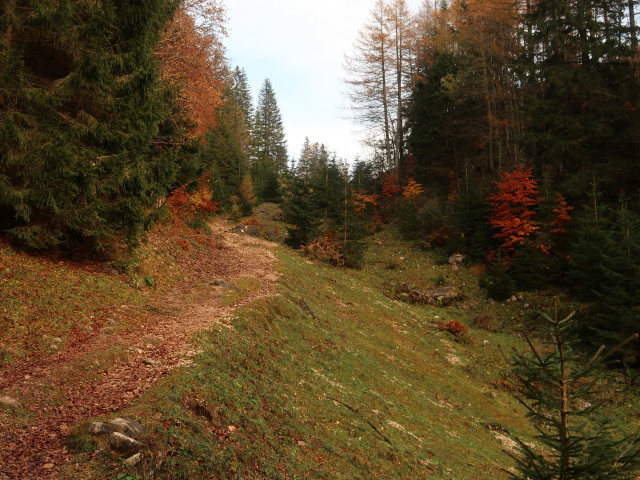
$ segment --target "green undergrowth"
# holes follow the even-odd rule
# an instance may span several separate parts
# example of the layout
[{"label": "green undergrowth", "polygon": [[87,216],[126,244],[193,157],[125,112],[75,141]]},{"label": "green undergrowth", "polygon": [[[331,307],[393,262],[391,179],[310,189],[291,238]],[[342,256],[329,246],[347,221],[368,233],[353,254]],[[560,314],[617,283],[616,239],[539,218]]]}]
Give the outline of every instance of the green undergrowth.
[{"label": "green undergrowth", "polygon": [[135,250],[114,251],[108,260],[93,258],[74,260],[61,256],[27,254],[0,237],[0,367],[8,367],[26,358],[45,357],[64,351],[75,341],[81,341],[96,332],[113,333],[135,326],[141,319],[137,309],[153,309],[152,301],[163,296],[186,278],[195,277],[193,265],[200,264],[203,257],[217,255],[220,247],[212,237],[173,223],[159,224]]},{"label": "green undergrowth", "polygon": [[[505,357],[512,348],[523,348],[517,337],[475,328],[471,320],[481,307],[479,303],[442,308],[408,305],[384,295],[384,284],[401,280],[415,270],[414,280],[424,285],[462,274],[443,264],[432,270],[424,253],[379,237],[369,253],[369,266],[360,271],[337,269],[307,260],[284,248],[278,250],[282,277],[277,294],[240,309],[228,324],[216,325],[195,339],[200,352],[192,364],[170,375],[117,415],[138,419],[150,430],[143,462],[134,469],[114,460],[78,453],[78,463],[85,466],[81,478],[115,478],[120,474],[162,479],[422,479],[427,478],[475,480],[508,478],[504,470],[513,464],[507,453],[516,434],[530,440],[533,431],[524,419],[524,411],[511,396],[511,378]],[[436,322],[460,321],[471,331],[460,339],[436,326]],[[393,269],[386,265],[392,247],[402,260]],[[71,442],[81,450],[82,435],[74,435]]]},{"label": "green undergrowth", "polygon": [[6,362],[14,362],[33,354],[51,354],[64,348],[69,335],[76,330],[85,331],[97,325],[113,322],[113,309],[120,304],[141,304],[145,298],[140,290],[132,288],[125,277],[97,262],[72,262],[67,260],[27,255],[3,241],[0,245],[0,366]]}]

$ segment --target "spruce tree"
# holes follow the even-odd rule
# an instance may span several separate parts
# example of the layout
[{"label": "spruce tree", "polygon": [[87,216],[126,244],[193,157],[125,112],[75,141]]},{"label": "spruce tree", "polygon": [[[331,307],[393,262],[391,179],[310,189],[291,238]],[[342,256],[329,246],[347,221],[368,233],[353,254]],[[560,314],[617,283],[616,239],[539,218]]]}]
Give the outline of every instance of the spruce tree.
[{"label": "spruce tree", "polygon": [[529,355],[516,354],[515,359],[516,372],[521,382],[522,393],[518,400],[524,405],[538,432],[536,439],[541,445],[532,446],[519,439],[520,454],[515,456],[518,473],[510,473],[511,478],[522,480],[600,480],[605,478],[615,480],[629,480],[636,478],[640,461],[637,436],[624,436],[615,428],[610,419],[601,414],[602,406],[596,395],[596,383],[594,379],[603,358],[601,348],[589,359],[583,360],[574,350],[572,344],[575,333],[575,323],[573,312],[561,319],[555,299],[552,315],[542,313],[549,353],[542,353],[525,335],[531,351]]},{"label": "spruce tree", "polygon": [[175,146],[181,134],[174,124],[166,121],[175,108],[173,95],[162,84],[154,50],[163,27],[178,3],[171,0],[150,0],[142,2],[63,0],[58,2],[5,2],[2,8],[0,56],[0,211],[4,228],[14,237],[34,247],[81,242],[99,246],[113,236],[135,237],[151,222],[154,206],[159,204],[175,181],[180,166]]},{"label": "spruce tree", "polygon": [[238,197],[242,180],[249,170],[251,108],[251,99],[244,71],[237,68],[231,75],[232,84],[225,89],[223,97],[223,103],[218,112],[218,127],[208,133],[204,152],[205,162],[211,171],[212,186],[215,200],[226,207],[230,207],[232,195]]},{"label": "spruce tree", "polygon": [[287,169],[288,156],[283,124],[281,115],[273,88],[269,79],[265,79],[264,83],[259,93],[258,101],[252,125],[252,135],[251,150],[252,170],[257,197],[262,201],[278,201],[280,197],[279,186],[279,176],[285,173]]},{"label": "spruce tree", "polygon": [[[572,260],[569,272],[569,280],[575,294],[589,305],[581,334],[586,344],[591,345],[595,343],[611,346],[616,344],[626,337],[640,330],[640,217],[627,209],[623,202],[617,211],[606,208],[597,207],[597,217],[592,210],[579,218],[575,238],[571,245]],[[633,342],[618,351],[617,359],[638,367],[640,360],[640,348],[637,342]]]}]

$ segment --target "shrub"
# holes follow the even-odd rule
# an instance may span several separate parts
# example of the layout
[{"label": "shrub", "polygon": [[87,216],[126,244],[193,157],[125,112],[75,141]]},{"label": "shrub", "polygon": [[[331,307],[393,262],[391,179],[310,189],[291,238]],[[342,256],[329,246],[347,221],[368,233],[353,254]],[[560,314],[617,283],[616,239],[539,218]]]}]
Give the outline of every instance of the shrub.
[{"label": "shrub", "polygon": [[436,322],[436,326],[441,329],[448,331],[456,337],[460,335],[469,333],[468,329],[460,322],[456,320],[453,320],[445,324],[444,322]]}]

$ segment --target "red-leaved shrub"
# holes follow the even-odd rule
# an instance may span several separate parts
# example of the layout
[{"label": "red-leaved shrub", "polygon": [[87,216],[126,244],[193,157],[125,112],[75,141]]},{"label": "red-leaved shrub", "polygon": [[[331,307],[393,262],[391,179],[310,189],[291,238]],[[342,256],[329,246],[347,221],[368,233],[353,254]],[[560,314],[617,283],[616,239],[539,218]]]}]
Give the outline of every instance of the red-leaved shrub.
[{"label": "red-leaved shrub", "polygon": [[456,336],[469,333],[468,329],[460,322],[456,320],[453,320],[445,324],[445,323],[441,322],[436,322],[436,326],[441,329],[449,332]]}]

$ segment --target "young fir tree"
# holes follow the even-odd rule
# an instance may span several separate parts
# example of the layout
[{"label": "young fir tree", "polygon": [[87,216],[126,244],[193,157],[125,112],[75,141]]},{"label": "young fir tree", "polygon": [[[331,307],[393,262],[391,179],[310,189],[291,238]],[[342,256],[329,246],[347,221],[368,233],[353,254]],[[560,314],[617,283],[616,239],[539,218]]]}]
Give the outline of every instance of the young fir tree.
[{"label": "young fir tree", "polygon": [[269,79],[266,79],[259,93],[258,101],[253,120],[251,149],[252,153],[252,170],[257,197],[262,201],[278,201],[280,197],[279,186],[279,176],[286,172],[288,159],[286,143],[281,115],[273,88]]},{"label": "young fir tree", "polygon": [[132,239],[149,223],[155,205],[159,204],[174,183],[179,167],[175,144],[181,133],[167,120],[174,107],[174,96],[162,85],[154,50],[164,25],[171,17],[177,2],[166,0],[139,2],[64,0],[57,2],[4,2],[0,19],[0,217],[9,234],[31,246],[42,248],[57,244],[69,244],[79,241],[97,246],[115,236],[125,236]]},{"label": "young fir tree", "polygon": [[525,336],[532,352],[528,355],[516,354],[515,367],[522,386],[522,395],[517,399],[524,405],[538,432],[537,439],[539,446],[532,446],[519,439],[520,454],[513,456],[516,461],[518,473],[509,473],[512,478],[520,480],[599,480],[603,479],[630,480],[636,478],[640,464],[640,453],[637,436],[625,436],[612,424],[611,419],[601,414],[602,406],[596,395],[595,369],[602,363],[603,346],[588,360],[583,359],[571,348],[575,332],[575,322],[572,313],[563,318],[559,315],[557,303],[554,299],[552,315],[542,313],[546,328],[549,353],[543,353]]}]

